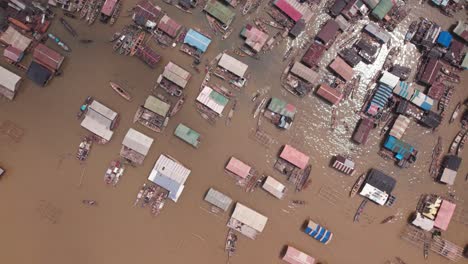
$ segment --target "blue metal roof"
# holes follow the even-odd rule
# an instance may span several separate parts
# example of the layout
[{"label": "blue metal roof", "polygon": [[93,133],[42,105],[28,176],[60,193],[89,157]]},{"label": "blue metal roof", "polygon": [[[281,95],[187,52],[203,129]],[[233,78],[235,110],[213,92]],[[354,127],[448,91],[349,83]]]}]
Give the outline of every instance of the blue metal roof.
[{"label": "blue metal roof", "polygon": [[448,31],[441,31],[437,39],[438,44],[439,44],[445,47],[449,47],[453,37],[452,36]]},{"label": "blue metal roof", "polygon": [[158,173],[153,182],[156,184],[169,191],[169,198],[177,202],[179,190],[184,186],[180,184],[172,179],[165,176],[159,173]]},{"label": "blue metal roof", "polygon": [[406,156],[414,151],[414,147],[409,144],[402,141],[392,136],[388,136],[384,144],[384,147],[390,150],[395,153],[395,157],[399,160],[400,160],[406,157]]},{"label": "blue metal roof", "polygon": [[385,107],[385,106],[388,102],[389,99],[392,95],[392,89],[384,85],[380,85],[377,89],[377,90],[372,100],[371,99],[371,104],[379,106],[381,108]]},{"label": "blue metal roof", "polygon": [[192,29],[189,29],[184,39],[184,43],[196,48],[205,53],[211,41],[210,39],[198,32]]}]

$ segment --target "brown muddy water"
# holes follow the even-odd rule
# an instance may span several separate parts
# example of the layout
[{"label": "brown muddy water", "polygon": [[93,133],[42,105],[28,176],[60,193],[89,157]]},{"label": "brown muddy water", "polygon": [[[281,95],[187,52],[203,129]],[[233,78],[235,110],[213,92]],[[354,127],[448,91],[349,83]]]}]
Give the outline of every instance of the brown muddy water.
[{"label": "brown muddy water", "polygon": [[[385,59],[385,49],[375,66],[358,66],[364,80],[355,98],[342,104],[338,109],[338,118],[352,128],[347,132],[342,122],[333,133],[329,129],[331,108],[313,94],[301,100],[286,92],[279,84],[279,77],[287,62],[281,62],[287,46],[300,46],[307,42],[305,35],[294,41],[286,41],[259,59],[239,58],[247,63],[252,77],[245,91],[238,95],[239,104],[230,127],[225,125],[225,116],[213,127],[197,114],[193,103],[203,78],[190,68],[191,59],[174,48],[158,49],[163,57],[156,70],[151,70],[135,58],[115,55],[107,39],[131,20],[122,16],[113,27],[96,22],[91,28],[78,20],[70,21],[82,38],[94,39],[94,44],[80,45],[57,23],[50,29],[74,49],[65,60],[64,73],[42,89],[28,81],[24,82],[14,102],[0,101],[0,122],[10,120],[25,132],[19,143],[0,134],[0,165],[8,171],[0,182],[0,262],[18,264],[93,263],[227,263],[224,247],[229,214],[211,215],[203,198],[209,187],[214,187],[270,218],[266,228],[254,241],[239,235],[238,250],[229,263],[281,263],[280,253],[285,245],[292,245],[326,263],[383,263],[398,256],[408,263],[449,263],[431,252],[428,261],[423,261],[423,251],[400,239],[401,233],[421,193],[456,194],[459,214],[468,214],[468,183],[463,180],[468,168],[464,162],[454,187],[434,183],[428,173],[431,152],[437,136],[442,135],[445,150],[461,126],[458,122],[448,127],[447,122],[434,134],[413,122],[404,137],[416,147],[420,154],[414,167],[399,170],[392,162],[383,160],[376,154],[380,144],[379,129],[374,130],[367,146],[357,146],[348,141],[358,117],[353,112],[360,108],[369,80],[365,77],[379,68]],[[272,167],[279,148],[284,144],[292,144],[310,156],[313,167],[310,188],[295,194],[292,187],[284,200],[277,200],[260,189],[248,194],[235,185],[234,181],[223,172],[224,165],[231,155],[250,163],[259,171],[286,182]],[[195,74],[185,91],[189,98],[182,110],[171,120],[163,133],[158,134],[131,122],[137,107],[142,105],[167,61],[173,61]],[[154,219],[147,210],[132,206],[137,193],[161,152],[175,157],[193,171],[186,182],[186,188],[178,203],[168,202],[160,215]],[[328,167],[330,156],[341,153],[349,154],[357,161],[358,174],[377,167],[398,180],[395,192],[398,202],[391,208],[368,205],[359,223],[353,223],[353,215],[361,201],[360,196],[350,200],[347,195],[356,178],[344,176]],[[74,156],[81,137],[87,133],[77,122],[75,115],[84,98],[90,94],[121,115],[121,122],[110,143],[106,145],[94,145],[86,164],[80,164]],[[275,142],[266,148],[249,137],[257,124],[251,113],[253,104],[250,99],[255,90],[282,98],[298,106],[299,112],[292,128],[288,131],[279,131],[263,119],[260,126],[275,138]],[[130,126],[152,137],[155,141],[142,167],[128,168],[117,188],[105,186],[103,175],[110,161],[118,157],[123,137]],[[433,8],[412,3],[414,9],[393,34],[393,45],[400,44],[410,21],[420,16],[431,17],[446,28],[455,21],[444,17]],[[246,22],[261,14],[255,13],[246,17],[236,16],[234,33],[224,42],[217,35],[203,58],[210,60],[222,50],[240,45],[241,41],[237,34]],[[329,228],[335,235],[332,242],[325,246],[302,233],[301,225],[310,217]],[[206,19],[198,10],[191,16],[175,8],[159,2],[160,6],[172,17],[183,24],[208,30]],[[194,149],[173,136],[174,128],[181,122],[197,130],[203,137],[200,149]],[[460,245],[468,243],[468,228],[461,223],[453,220],[443,237]],[[109,80],[120,82],[132,93],[134,100],[128,104],[108,87]],[[453,100],[449,113],[458,101],[467,98],[468,76],[465,72]],[[418,53],[409,43],[399,61],[415,67]],[[311,36],[328,15],[320,14],[312,21],[308,32]],[[307,201],[306,207],[291,209],[287,203],[292,199],[303,199]],[[96,199],[100,204],[96,207],[84,207],[81,199]],[[379,221],[392,214],[399,216],[394,223],[381,225]],[[325,66],[336,55],[336,49],[331,49],[322,62]],[[133,6],[135,1],[124,1],[124,11]],[[332,193],[334,198],[325,198],[324,192]],[[462,159],[468,159],[466,150]],[[80,186],[81,173],[85,175]],[[59,49],[49,42],[50,48]]]}]

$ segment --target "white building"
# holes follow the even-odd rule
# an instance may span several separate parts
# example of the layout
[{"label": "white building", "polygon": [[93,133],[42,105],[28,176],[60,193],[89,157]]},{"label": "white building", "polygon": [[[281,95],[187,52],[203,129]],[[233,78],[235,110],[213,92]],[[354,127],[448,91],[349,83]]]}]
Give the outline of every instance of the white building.
[{"label": "white building", "polygon": [[117,113],[99,102],[95,100],[89,105],[85,118],[80,125],[85,128],[94,134],[102,138],[108,142],[111,138],[113,134],[112,128],[113,129],[116,123],[118,115]]}]

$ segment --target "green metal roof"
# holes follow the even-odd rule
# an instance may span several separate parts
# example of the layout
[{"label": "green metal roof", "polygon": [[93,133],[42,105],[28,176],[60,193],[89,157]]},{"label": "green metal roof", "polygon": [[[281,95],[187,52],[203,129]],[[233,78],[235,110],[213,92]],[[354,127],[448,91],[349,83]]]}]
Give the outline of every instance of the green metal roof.
[{"label": "green metal roof", "polygon": [[204,10],[209,14],[220,21],[221,22],[226,25],[229,25],[235,17],[235,13],[228,7],[224,5],[216,0],[209,0],[205,6]]},{"label": "green metal roof", "polygon": [[170,106],[168,103],[164,102],[159,99],[155,97],[150,95],[146,100],[144,106],[145,108],[150,110],[155,113],[161,116],[166,117],[167,114],[170,108]]},{"label": "green metal roof", "polygon": [[273,97],[272,97],[270,102],[268,106],[268,110],[279,114],[285,116],[292,118],[293,118],[296,112],[296,110],[295,106],[291,105],[280,99]]},{"label": "green metal roof", "polygon": [[181,123],[181,124],[178,125],[174,133],[176,136],[183,140],[187,143],[194,146],[194,147],[198,147],[200,135],[199,133],[195,131]]},{"label": "green metal roof", "polygon": [[226,106],[229,101],[226,97],[219,93],[213,90],[210,94],[209,97],[217,103],[223,106]]},{"label": "green metal roof", "polygon": [[377,6],[373,9],[372,14],[372,15],[380,20],[382,20],[388,12],[392,9],[394,4],[393,4],[392,0],[381,0]]}]

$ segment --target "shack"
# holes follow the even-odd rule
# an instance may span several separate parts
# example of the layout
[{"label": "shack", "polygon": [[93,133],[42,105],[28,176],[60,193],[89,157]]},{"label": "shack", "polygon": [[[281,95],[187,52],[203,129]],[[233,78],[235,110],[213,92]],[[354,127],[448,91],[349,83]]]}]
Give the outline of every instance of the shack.
[{"label": "shack", "polygon": [[393,90],[389,87],[386,85],[381,85],[383,84],[379,85],[374,94],[370,102],[367,110],[366,113],[372,116],[376,116],[379,113],[386,107],[387,107],[389,100],[392,96],[392,94]]},{"label": "shack", "polygon": [[282,199],[284,196],[286,191],[286,187],[280,182],[278,181],[274,178],[270,176],[267,176],[262,186],[262,188],[268,192],[272,195],[279,199]]},{"label": "shack", "polygon": [[389,134],[390,135],[400,140],[411,122],[409,118],[403,115],[399,115],[395,121]]},{"label": "shack", "polygon": [[435,227],[441,230],[446,231],[447,230],[453,216],[456,208],[456,204],[446,200],[442,200],[441,204],[438,211],[434,221],[434,227]]},{"label": "shack", "polygon": [[420,82],[426,85],[432,85],[436,79],[436,78],[442,67],[442,63],[440,63],[438,59],[434,58],[429,58],[427,62],[424,67],[421,67],[419,74],[419,78],[418,78]]},{"label": "shack", "polygon": [[352,137],[353,141],[359,144],[366,144],[369,135],[371,130],[373,129],[375,125],[373,121],[371,119],[367,118],[362,118],[357,125]]},{"label": "shack", "polygon": [[189,29],[185,36],[184,40],[184,44],[186,44],[194,49],[197,53],[201,54],[205,52],[208,48],[211,42],[211,39],[195,30],[191,29]]},{"label": "shack", "polygon": [[393,8],[394,4],[392,0],[381,0],[375,7],[370,14],[374,17],[379,20],[382,20],[389,12],[392,8]]},{"label": "shack", "polygon": [[331,87],[327,84],[326,83],[322,83],[318,88],[316,92],[317,94],[328,102],[333,105],[338,105],[344,97],[342,93],[336,89]]},{"label": "shack", "polygon": [[292,93],[300,97],[303,97],[311,92],[316,83],[319,76],[317,72],[309,68],[300,62],[296,61],[290,70],[288,75],[286,77],[285,81],[288,86],[282,86]]},{"label": "shack", "polygon": [[157,28],[166,34],[170,37],[173,38],[177,37],[182,26],[173,19],[171,18],[166,14],[160,19],[160,20],[157,26]]},{"label": "shack", "polygon": [[385,141],[384,146],[384,148],[388,149],[394,153],[395,157],[398,161],[406,161],[410,163],[412,163],[416,161],[417,151],[413,146],[396,138],[396,137],[389,135]]},{"label": "shack", "polygon": [[131,162],[135,164],[142,165],[145,158],[148,153],[151,146],[154,140],[154,139],[134,129],[130,128],[127,133],[122,143],[122,147],[120,152],[120,156]]},{"label": "shack", "polygon": [[255,211],[240,203],[236,203],[234,211],[230,219],[227,224],[227,226],[237,231],[251,239],[255,239],[257,235],[263,231],[266,225],[268,218],[261,214]]},{"label": "shack", "polygon": [[32,41],[31,39],[23,35],[12,26],[9,26],[6,31],[1,34],[0,37],[0,42],[6,45],[9,45],[17,49],[23,53],[24,52],[28,49]]},{"label": "shack", "polygon": [[370,64],[374,63],[375,62],[377,58],[379,53],[380,45],[379,43],[367,38],[360,38],[362,39],[358,40],[356,44],[354,44],[354,47],[358,49],[360,51],[358,53],[364,61],[365,63]]},{"label": "shack", "polygon": [[294,38],[296,38],[305,30],[306,24],[304,20],[305,19],[299,19],[295,24],[289,31],[289,35],[293,37]]},{"label": "shack", "polygon": [[462,39],[466,42],[468,42],[468,23],[465,21],[460,20],[460,21],[457,22],[457,24],[453,30],[453,33]]},{"label": "shack", "polygon": [[249,179],[253,176],[254,172],[252,167],[246,164],[238,159],[234,157],[231,157],[225,168],[226,173],[236,178],[238,182],[239,182],[241,186],[245,185],[245,183],[249,181]]},{"label": "shack", "polygon": [[297,110],[295,106],[275,97],[272,97],[263,115],[268,119],[275,125],[279,128],[285,129],[289,129],[292,125]]},{"label": "shack", "polygon": [[162,100],[153,96],[149,95],[145,101],[144,105],[139,107],[134,117],[133,121],[137,122],[150,129],[156,132],[162,132],[166,126],[169,120],[169,110],[171,106],[169,103]]},{"label": "shack", "polygon": [[393,90],[393,93],[401,97],[406,100],[410,101],[413,95],[414,95],[415,89],[413,88],[411,83],[409,83],[401,81],[402,82],[399,82]]},{"label": "shack", "polygon": [[46,85],[48,82],[53,76],[53,72],[44,66],[34,61],[32,61],[26,72],[26,76],[36,84],[42,87]]},{"label": "shack", "polygon": [[104,105],[96,100],[93,100],[91,104],[88,107],[85,118],[81,123],[81,127],[85,128],[94,134],[102,139],[103,143],[108,142],[111,138],[113,134],[113,130],[117,124],[118,118],[118,114],[114,111]]},{"label": "shack", "polygon": [[16,63],[20,62],[24,56],[24,53],[22,52],[18,49],[12,46],[9,46],[3,50],[3,55],[7,61],[10,61]]},{"label": "shack", "polygon": [[434,100],[428,96],[418,90],[415,90],[410,100],[411,102],[425,111],[430,111],[434,103]]},{"label": "shack", "polygon": [[452,185],[455,183],[456,175],[457,177],[457,172],[462,162],[461,158],[455,155],[448,155],[444,157],[444,159],[442,165],[443,170],[441,175],[439,181],[448,185]]},{"label": "shack", "polygon": [[240,78],[244,78],[244,76],[248,68],[248,65],[225,53],[223,53],[223,54],[218,62],[218,66],[224,69],[233,74],[237,77]]},{"label": "shack", "polygon": [[360,195],[366,197],[370,200],[380,205],[385,205],[389,199],[396,185],[396,180],[380,171],[375,169],[371,169],[367,176],[363,187],[360,192]]},{"label": "shack", "polygon": [[296,61],[290,71],[291,73],[305,81],[311,84],[315,84],[319,78],[319,74],[315,71],[309,68],[300,62]]},{"label": "shack", "polygon": [[105,1],[101,9],[101,15],[100,20],[103,22],[107,22],[107,21],[112,15],[114,11],[116,5],[119,0],[105,0]]},{"label": "shack", "polygon": [[22,78],[19,76],[3,67],[0,66],[0,94],[10,100],[13,100],[15,96],[21,82]]},{"label": "shack", "polygon": [[245,45],[246,45],[256,53],[260,52],[265,45],[269,37],[268,34],[249,24],[247,24],[242,30],[240,34],[241,36],[245,38]]},{"label": "shack", "polygon": [[206,194],[204,200],[222,210],[225,212],[227,211],[232,203],[232,199],[228,196],[224,194],[213,188],[210,188]]},{"label": "shack", "polygon": [[400,81],[398,76],[392,75],[394,74],[387,72],[389,71],[383,71],[383,73],[379,80],[380,83],[389,87],[393,89],[393,88],[397,87],[396,86],[399,82]]},{"label": "shack", "polygon": [[282,259],[284,261],[290,264],[312,264],[316,263],[314,258],[299,250],[291,246],[288,246],[286,251]]},{"label": "shack", "polygon": [[348,3],[344,0],[335,0],[333,4],[329,10],[329,12],[332,17],[336,17],[341,14],[342,10],[344,9],[347,4]]},{"label": "shack", "polygon": [[227,29],[234,19],[235,15],[235,12],[233,11],[227,6],[221,3],[216,0],[208,0],[204,8],[204,11],[222,23],[222,26],[226,29]]},{"label": "shack", "polygon": [[348,175],[353,176],[353,175],[355,171],[355,165],[354,161],[340,155],[335,155],[337,156],[333,157],[332,163],[332,167],[341,172]]},{"label": "shack", "polygon": [[381,43],[385,44],[388,43],[391,38],[390,34],[388,32],[377,25],[373,23],[370,23],[364,27],[365,32],[366,32],[370,35],[376,39]]},{"label": "shack", "polygon": [[33,52],[33,60],[54,72],[57,72],[60,68],[65,58],[64,56],[63,56],[57,52],[49,48],[43,44],[39,43],[35,48]]},{"label": "shack", "polygon": [[440,125],[442,121],[442,117],[439,114],[432,111],[428,111],[424,113],[420,121],[421,124],[429,128],[433,128],[432,129],[436,128]]},{"label": "shack", "polygon": [[175,202],[177,202],[181,195],[185,187],[185,183],[187,179],[191,172],[191,170],[187,168],[172,157],[167,155],[161,154],[149,175],[148,180],[154,183],[163,188],[169,192],[169,198]]},{"label": "shack", "polygon": [[324,45],[317,42],[313,42],[302,58],[302,63],[303,63],[308,66],[308,67],[313,68],[317,67],[322,57],[326,50],[326,48]]},{"label": "shack", "polygon": [[309,162],[310,157],[306,155],[289,145],[285,145],[283,148],[275,165],[274,165],[276,169],[283,173],[286,173],[284,166],[289,165],[288,167],[292,167],[297,168],[302,170],[306,168]]},{"label": "shack", "polygon": [[174,63],[170,61],[165,67],[163,73],[158,77],[157,82],[159,86],[171,95],[179,97],[182,95],[184,89],[188,83],[191,77],[190,73],[181,67]]},{"label": "shack", "polygon": [[378,4],[381,1],[379,0],[363,0],[363,1],[370,9],[374,9]]},{"label": "shack", "polygon": [[444,48],[448,48],[449,47],[451,43],[453,38],[451,34],[447,31],[442,31],[439,34],[438,38],[437,36],[437,43]]},{"label": "shack", "polygon": [[347,82],[347,81],[351,80],[354,75],[354,71],[352,67],[345,62],[342,58],[338,56],[335,59],[329,66],[331,70],[332,70],[339,76]]},{"label": "shack", "polygon": [[296,22],[301,19],[303,15],[293,6],[285,0],[277,0],[273,1],[274,6],[276,7],[289,17],[291,19],[295,22]]},{"label": "shack", "polygon": [[230,100],[221,94],[215,91],[211,88],[207,86],[205,86],[198,96],[196,100],[197,102],[212,112],[217,116],[222,116],[222,112]]},{"label": "shack", "polygon": [[351,25],[345,17],[341,15],[340,15],[335,18],[335,22],[337,23],[339,27],[342,32],[346,32],[350,27]]},{"label": "shack", "polygon": [[198,146],[200,142],[200,134],[194,130],[188,127],[181,123],[180,123],[175,130],[174,135],[176,136],[188,144],[192,145],[193,147],[198,148]]},{"label": "shack", "polygon": [[162,10],[159,6],[152,3],[152,1],[148,0],[143,0],[138,3],[137,4],[133,10],[134,12],[132,18],[138,26],[139,25],[145,27],[145,28],[150,30],[155,28],[158,21],[163,11]]},{"label": "shack", "polygon": [[320,41],[326,46],[330,45],[335,39],[336,35],[337,35],[340,28],[338,23],[334,20],[333,19],[329,19],[321,28],[319,32],[317,33],[316,38]]},{"label": "shack", "polygon": [[326,245],[326,244],[330,243],[333,237],[333,233],[324,227],[316,223],[311,220],[309,220],[305,229],[304,228],[304,233],[305,233],[311,237],[312,237],[321,243]]},{"label": "shack", "polygon": [[341,58],[353,68],[359,64],[362,60],[358,53],[358,51],[354,48],[347,48],[340,50],[339,53],[338,53]]}]

